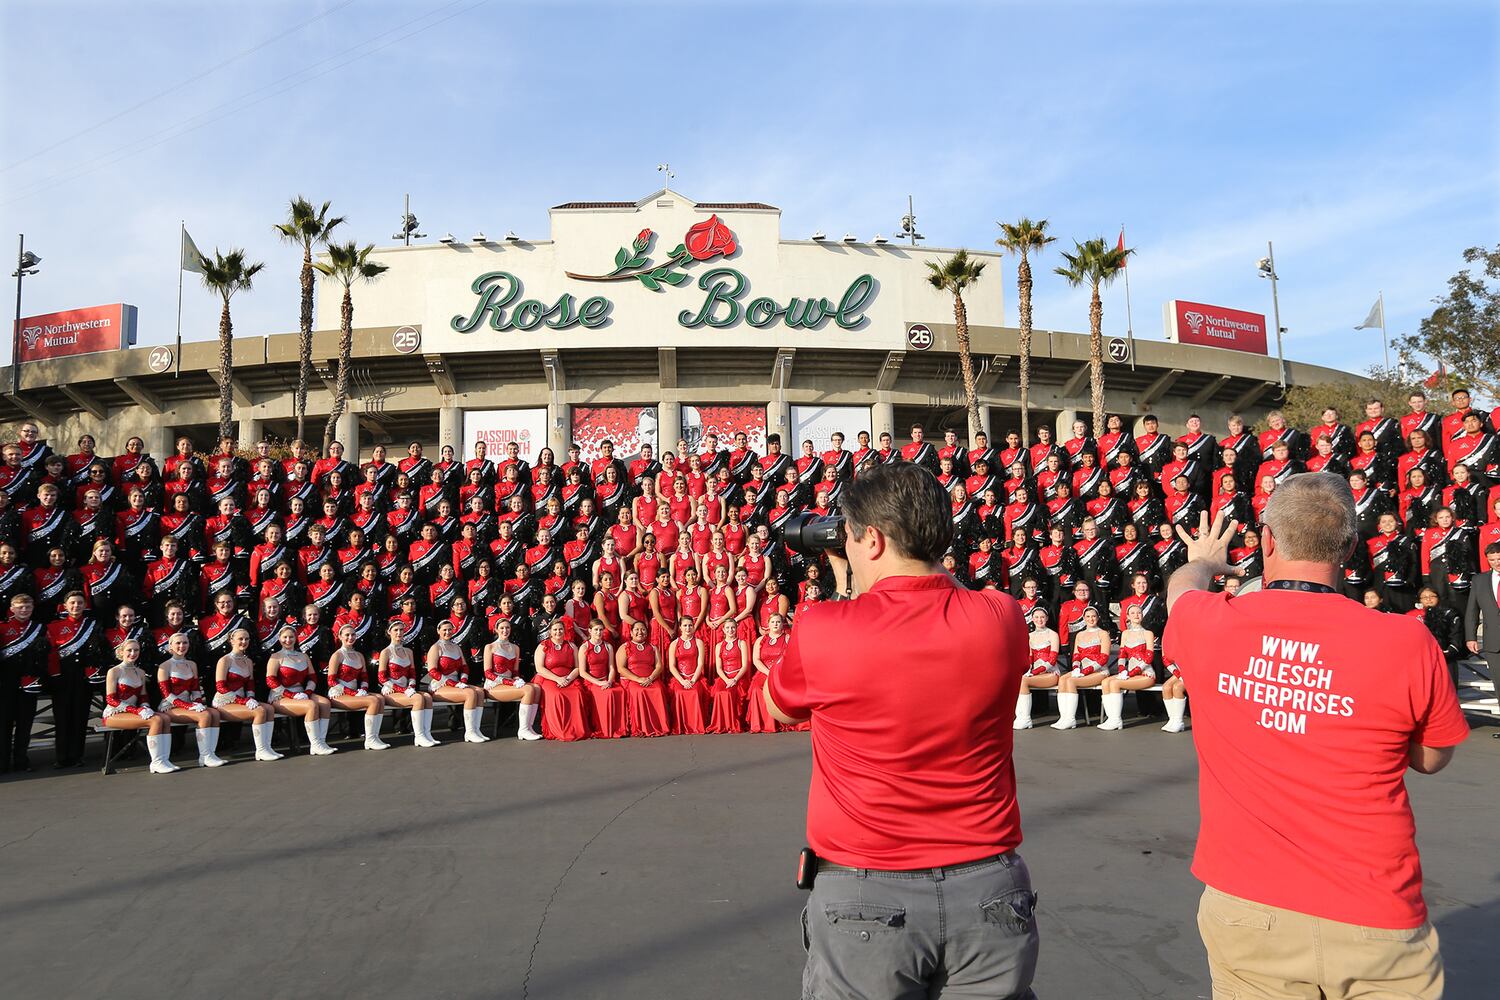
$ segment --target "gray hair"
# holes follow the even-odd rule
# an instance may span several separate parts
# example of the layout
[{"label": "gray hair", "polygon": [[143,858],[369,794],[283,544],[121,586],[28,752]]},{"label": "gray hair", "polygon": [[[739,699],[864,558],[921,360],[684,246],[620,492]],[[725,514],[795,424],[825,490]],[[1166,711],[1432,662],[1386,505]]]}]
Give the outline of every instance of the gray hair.
[{"label": "gray hair", "polygon": [[1357,537],[1358,530],[1352,489],[1342,477],[1334,473],[1321,472],[1294,475],[1275,489],[1265,507],[1261,522],[1272,531],[1276,548],[1285,559],[1340,566],[1346,561]]}]

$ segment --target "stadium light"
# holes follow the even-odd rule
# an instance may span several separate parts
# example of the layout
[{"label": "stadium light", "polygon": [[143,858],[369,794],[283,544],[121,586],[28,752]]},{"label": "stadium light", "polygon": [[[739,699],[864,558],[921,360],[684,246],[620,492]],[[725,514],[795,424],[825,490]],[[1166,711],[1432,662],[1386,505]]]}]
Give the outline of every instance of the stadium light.
[{"label": "stadium light", "polygon": [[812,240],[820,242],[826,240],[826,235],[820,230],[814,232],[811,237]]},{"label": "stadium light", "polygon": [[402,240],[406,246],[410,246],[412,238],[425,238],[426,234],[418,232],[419,226],[418,220],[410,211],[410,198],[408,193],[404,198],[404,208],[401,223],[401,230],[393,235],[393,239]]},{"label": "stadium light", "polygon": [[19,393],[20,355],[23,281],[25,276],[37,274],[42,258],[38,255],[25,249],[25,241],[24,234],[19,234],[18,266],[12,276],[16,278],[17,287],[16,294],[15,319],[13,328],[12,373],[11,394]]},{"label": "stadium light", "polygon": [[439,238],[439,242],[445,244],[454,244],[455,239],[451,232],[450,232]]},{"label": "stadium light", "polygon": [[1257,262],[1257,270],[1259,277],[1270,280],[1273,298],[1273,319],[1276,330],[1279,382],[1283,396],[1287,387],[1286,372],[1282,342],[1283,328],[1280,323],[1279,317],[1278,276],[1275,269],[1273,245],[1268,241],[1268,254]]}]

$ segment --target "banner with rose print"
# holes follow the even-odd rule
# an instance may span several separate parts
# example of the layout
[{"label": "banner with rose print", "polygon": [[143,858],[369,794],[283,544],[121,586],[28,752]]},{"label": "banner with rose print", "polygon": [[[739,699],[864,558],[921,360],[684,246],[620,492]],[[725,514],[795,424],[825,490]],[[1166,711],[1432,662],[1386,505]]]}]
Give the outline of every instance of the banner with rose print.
[{"label": "banner with rose print", "polygon": [[766,426],[766,407],[754,405],[695,405],[683,404],[681,408],[682,422],[682,440],[686,441],[690,452],[701,451],[703,439],[709,433],[717,433],[721,449],[732,448],[734,435],[739,431],[747,434],[749,447],[758,454],[765,454]]},{"label": "banner with rose print", "polygon": [[614,456],[628,462],[639,457],[642,445],[650,445],[659,457],[658,436],[658,415],[656,406],[611,406],[586,407],[576,406],[572,408],[572,440],[579,445],[583,461],[591,462],[600,456],[600,445],[605,438],[612,441]]}]

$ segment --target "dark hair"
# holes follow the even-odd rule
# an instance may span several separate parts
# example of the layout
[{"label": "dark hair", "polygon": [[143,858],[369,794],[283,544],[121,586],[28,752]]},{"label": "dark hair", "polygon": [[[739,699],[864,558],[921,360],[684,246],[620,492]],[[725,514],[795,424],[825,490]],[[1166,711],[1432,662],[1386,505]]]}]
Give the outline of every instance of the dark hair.
[{"label": "dark hair", "polygon": [[1485,549],[1483,553],[1487,556],[1494,554],[1500,553],[1500,541],[1490,543]]},{"label": "dark hair", "polygon": [[767,434],[766,440],[767,444],[775,443],[779,445],[781,442],[781,436],[777,433]]},{"label": "dark hair", "polygon": [[877,467],[849,483],[844,489],[841,501],[851,535],[861,534],[865,527],[874,527],[887,537],[902,556],[936,564],[951,544],[953,533],[951,502],[934,476],[920,466],[908,463],[897,463]]}]

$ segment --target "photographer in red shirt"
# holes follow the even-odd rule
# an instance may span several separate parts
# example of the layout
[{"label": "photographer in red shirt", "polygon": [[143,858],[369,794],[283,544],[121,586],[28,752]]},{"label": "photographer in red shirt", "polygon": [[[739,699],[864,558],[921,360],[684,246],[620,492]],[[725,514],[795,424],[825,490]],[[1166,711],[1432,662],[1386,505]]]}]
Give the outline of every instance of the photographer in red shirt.
[{"label": "photographer in red shirt", "polygon": [[1215,998],[1374,997],[1440,998],[1444,971],[1422,892],[1422,872],[1405,780],[1407,768],[1430,775],[1444,768],[1468,732],[1442,652],[1420,619],[1380,613],[1340,594],[1341,566],[1359,539],[1351,489],[1337,474],[1294,475],[1274,491],[1262,515],[1263,591],[1235,597],[1209,591],[1214,576],[1231,572],[1225,553],[1238,525],[1202,517],[1197,540],[1178,528],[1190,559],[1169,581],[1164,657],[1177,664],[1192,698],[1201,819],[1193,873],[1206,884],[1197,921],[1207,950]]},{"label": "photographer in red shirt", "polygon": [[843,489],[845,559],[830,552],[836,581],[852,579],[853,599],[821,602],[798,615],[789,648],[763,688],[768,711],[785,724],[811,719],[813,762],[806,835],[816,858],[803,857],[802,887],[816,874],[803,918],[807,955],[802,996],[870,1000],[947,995],[1030,998],[1039,942],[1029,872],[1016,851],[1022,839],[1013,765],[1011,717],[1028,656],[1028,632],[1016,600],[1000,591],[969,591],[937,566],[952,538],[951,504],[932,474],[916,464],[894,463],[863,473]]}]

